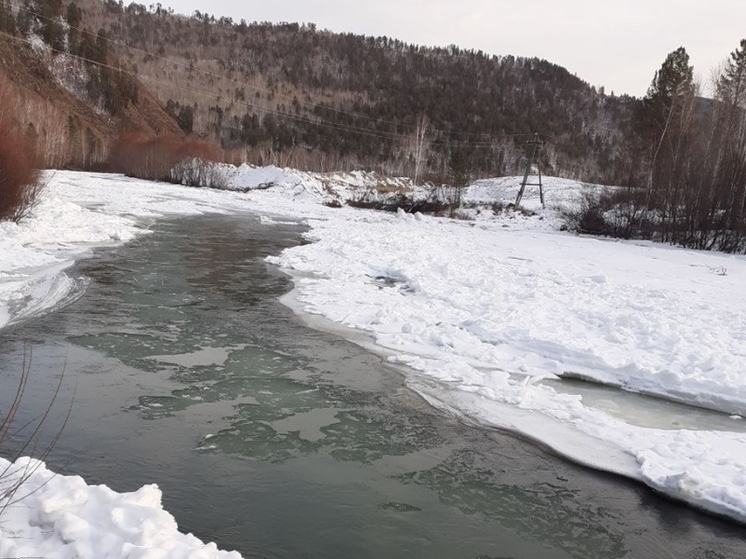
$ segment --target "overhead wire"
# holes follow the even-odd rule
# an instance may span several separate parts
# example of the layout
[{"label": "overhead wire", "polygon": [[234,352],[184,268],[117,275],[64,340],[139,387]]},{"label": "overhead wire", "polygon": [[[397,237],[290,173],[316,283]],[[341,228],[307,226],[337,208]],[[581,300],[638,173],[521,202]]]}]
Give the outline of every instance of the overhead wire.
[{"label": "overhead wire", "polygon": [[[396,141],[411,141],[411,136],[397,133],[393,133],[325,120],[320,117],[313,119],[300,115],[295,115],[266,106],[249,102],[245,100],[231,99],[232,103],[249,108],[257,112],[269,114],[294,121],[367,136]],[[107,37],[107,42],[163,61],[176,66],[200,73],[206,76],[227,81],[236,85],[273,95],[290,101],[290,97],[207,70],[199,69],[175,59],[152,53],[146,50]],[[96,61],[44,44],[44,48],[56,53],[65,55],[88,63],[126,73],[144,81],[166,86],[221,101],[223,96],[215,93],[181,85],[120,67],[116,67]],[[460,135],[486,137],[492,139],[483,141],[429,140],[432,145],[459,145],[478,148],[494,146],[494,141],[498,139],[535,137],[535,133],[500,134],[482,133],[461,133]],[[351,111],[299,101],[294,97],[294,101],[312,111],[318,107],[337,114],[366,120],[374,124],[381,124],[417,131],[418,126],[375,118]],[[56,21],[22,5],[5,2],[18,10],[22,10],[40,19],[51,21]],[[68,28],[93,37],[97,37],[96,33],[67,24]],[[427,131],[431,134],[447,135],[452,132],[433,128]],[[32,41],[14,36],[4,32],[0,32],[9,37],[33,45]],[[541,134],[545,139],[550,136]]]},{"label": "overhead wire", "polygon": [[[217,100],[223,99],[221,95],[191,87],[177,85],[167,81],[120,67],[110,65],[59,49],[46,44],[41,45],[30,40],[11,35],[1,30],[0,34],[12,40],[27,44],[33,47],[40,47],[52,52],[65,55],[92,65],[106,68],[135,77],[141,80],[171,87],[182,91],[186,91]],[[260,107],[248,102],[234,101],[234,103],[265,113],[284,118],[337,130],[351,132],[384,139],[397,140],[408,138],[408,136],[379,133],[361,128],[327,122],[312,120],[306,117],[288,114],[268,107]]]}]

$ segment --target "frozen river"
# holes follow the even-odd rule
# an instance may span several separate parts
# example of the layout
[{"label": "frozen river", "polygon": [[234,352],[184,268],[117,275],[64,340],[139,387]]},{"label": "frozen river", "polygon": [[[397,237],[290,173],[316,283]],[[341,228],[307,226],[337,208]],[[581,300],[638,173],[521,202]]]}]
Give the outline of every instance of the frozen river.
[{"label": "frozen river", "polygon": [[[0,330],[0,395],[12,392],[26,347],[33,350],[30,385],[22,413],[30,419],[44,410],[65,370],[51,425],[71,410],[64,432],[47,459],[49,466],[125,492],[155,481],[163,491],[165,508],[174,515],[182,529],[247,557],[402,558],[628,558],[669,557],[718,559],[746,556],[746,534],[742,526],[714,518],[657,496],[646,486],[577,466],[507,433],[465,424],[430,406],[378,357],[338,337],[308,328],[276,299],[292,287],[286,275],[264,262],[265,257],[300,242],[301,227],[288,224],[263,227],[254,215],[169,219],[154,224],[154,233],[80,262],[69,275],[90,278],[85,296],[57,312]],[[583,394],[584,401],[652,426],[678,428],[686,421],[704,422],[715,429],[729,418],[703,411],[694,419],[673,403],[651,411],[649,398],[565,381],[558,389]]]}]

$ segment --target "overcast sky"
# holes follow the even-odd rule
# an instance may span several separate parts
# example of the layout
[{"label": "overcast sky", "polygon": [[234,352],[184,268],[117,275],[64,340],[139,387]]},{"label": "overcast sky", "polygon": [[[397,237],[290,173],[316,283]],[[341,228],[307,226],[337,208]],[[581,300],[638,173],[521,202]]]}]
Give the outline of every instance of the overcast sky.
[{"label": "overcast sky", "polygon": [[703,83],[710,81],[712,70],[737,48],[741,39],[746,38],[746,0],[507,0],[371,0],[349,1],[324,0],[162,0],[163,6],[172,6],[177,13],[190,14],[197,10],[218,16],[231,16],[235,21],[312,22],[320,29],[377,36],[383,35],[422,45],[443,46],[454,44],[467,49],[480,49],[490,54],[540,57],[565,67],[572,73],[595,86],[604,86],[607,92],[642,96],[668,53],[682,45],[687,49],[696,73]]}]

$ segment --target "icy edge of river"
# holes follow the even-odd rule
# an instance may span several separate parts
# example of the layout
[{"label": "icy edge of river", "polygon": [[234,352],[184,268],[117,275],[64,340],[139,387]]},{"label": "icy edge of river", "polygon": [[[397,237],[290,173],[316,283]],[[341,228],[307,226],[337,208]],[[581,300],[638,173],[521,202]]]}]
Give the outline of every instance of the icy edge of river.
[{"label": "icy edge of river", "polygon": [[304,296],[299,284],[316,276],[281,267],[293,280],[295,288],[279,299],[311,327],[339,335],[378,354],[407,377],[407,385],[431,405],[477,426],[507,430],[530,440],[569,460],[590,468],[626,477],[643,483],[669,497],[719,516],[746,524],[746,435],[730,432],[653,429],[631,425],[597,409],[586,407],[578,395],[562,394],[530,377],[517,381],[501,371],[480,371],[457,359],[441,360],[400,353],[387,346],[379,345],[374,334],[365,330],[351,328],[316,311]]}]

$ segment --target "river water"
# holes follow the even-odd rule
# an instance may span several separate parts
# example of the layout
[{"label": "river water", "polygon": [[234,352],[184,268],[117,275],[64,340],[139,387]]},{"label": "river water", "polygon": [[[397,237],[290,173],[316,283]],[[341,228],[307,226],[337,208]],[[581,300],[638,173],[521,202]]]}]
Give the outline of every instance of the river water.
[{"label": "river water", "polygon": [[118,491],[131,491],[148,482],[160,485],[165,507],[176,517],[181,529],[250,558],[569,558],[730,558],[746,556],[746,529],[666,500],[639,484],[574,465],[506,433],[464,425],[433,409],[406,387],[400,374],[383,366],[380,358],[336,336],[308,328],[277,300],[292,287],[287,277],[262,259],[300,242],[301,226],[289,224],[262,225],[254,215],[168,219],[152,224],[153,233],[124,246],[100,250],[68,273],[90,279],[86,295],[67,307],[0,332],[0,401],[12,395],[24,357],[31,355],[31,374],[19,420],[33,419],[43,413],[61,383],[44,437],[50,441],[69,413],[64,431],[46,459],[52,468],[82,475],[90,483],[104,483]]}]

